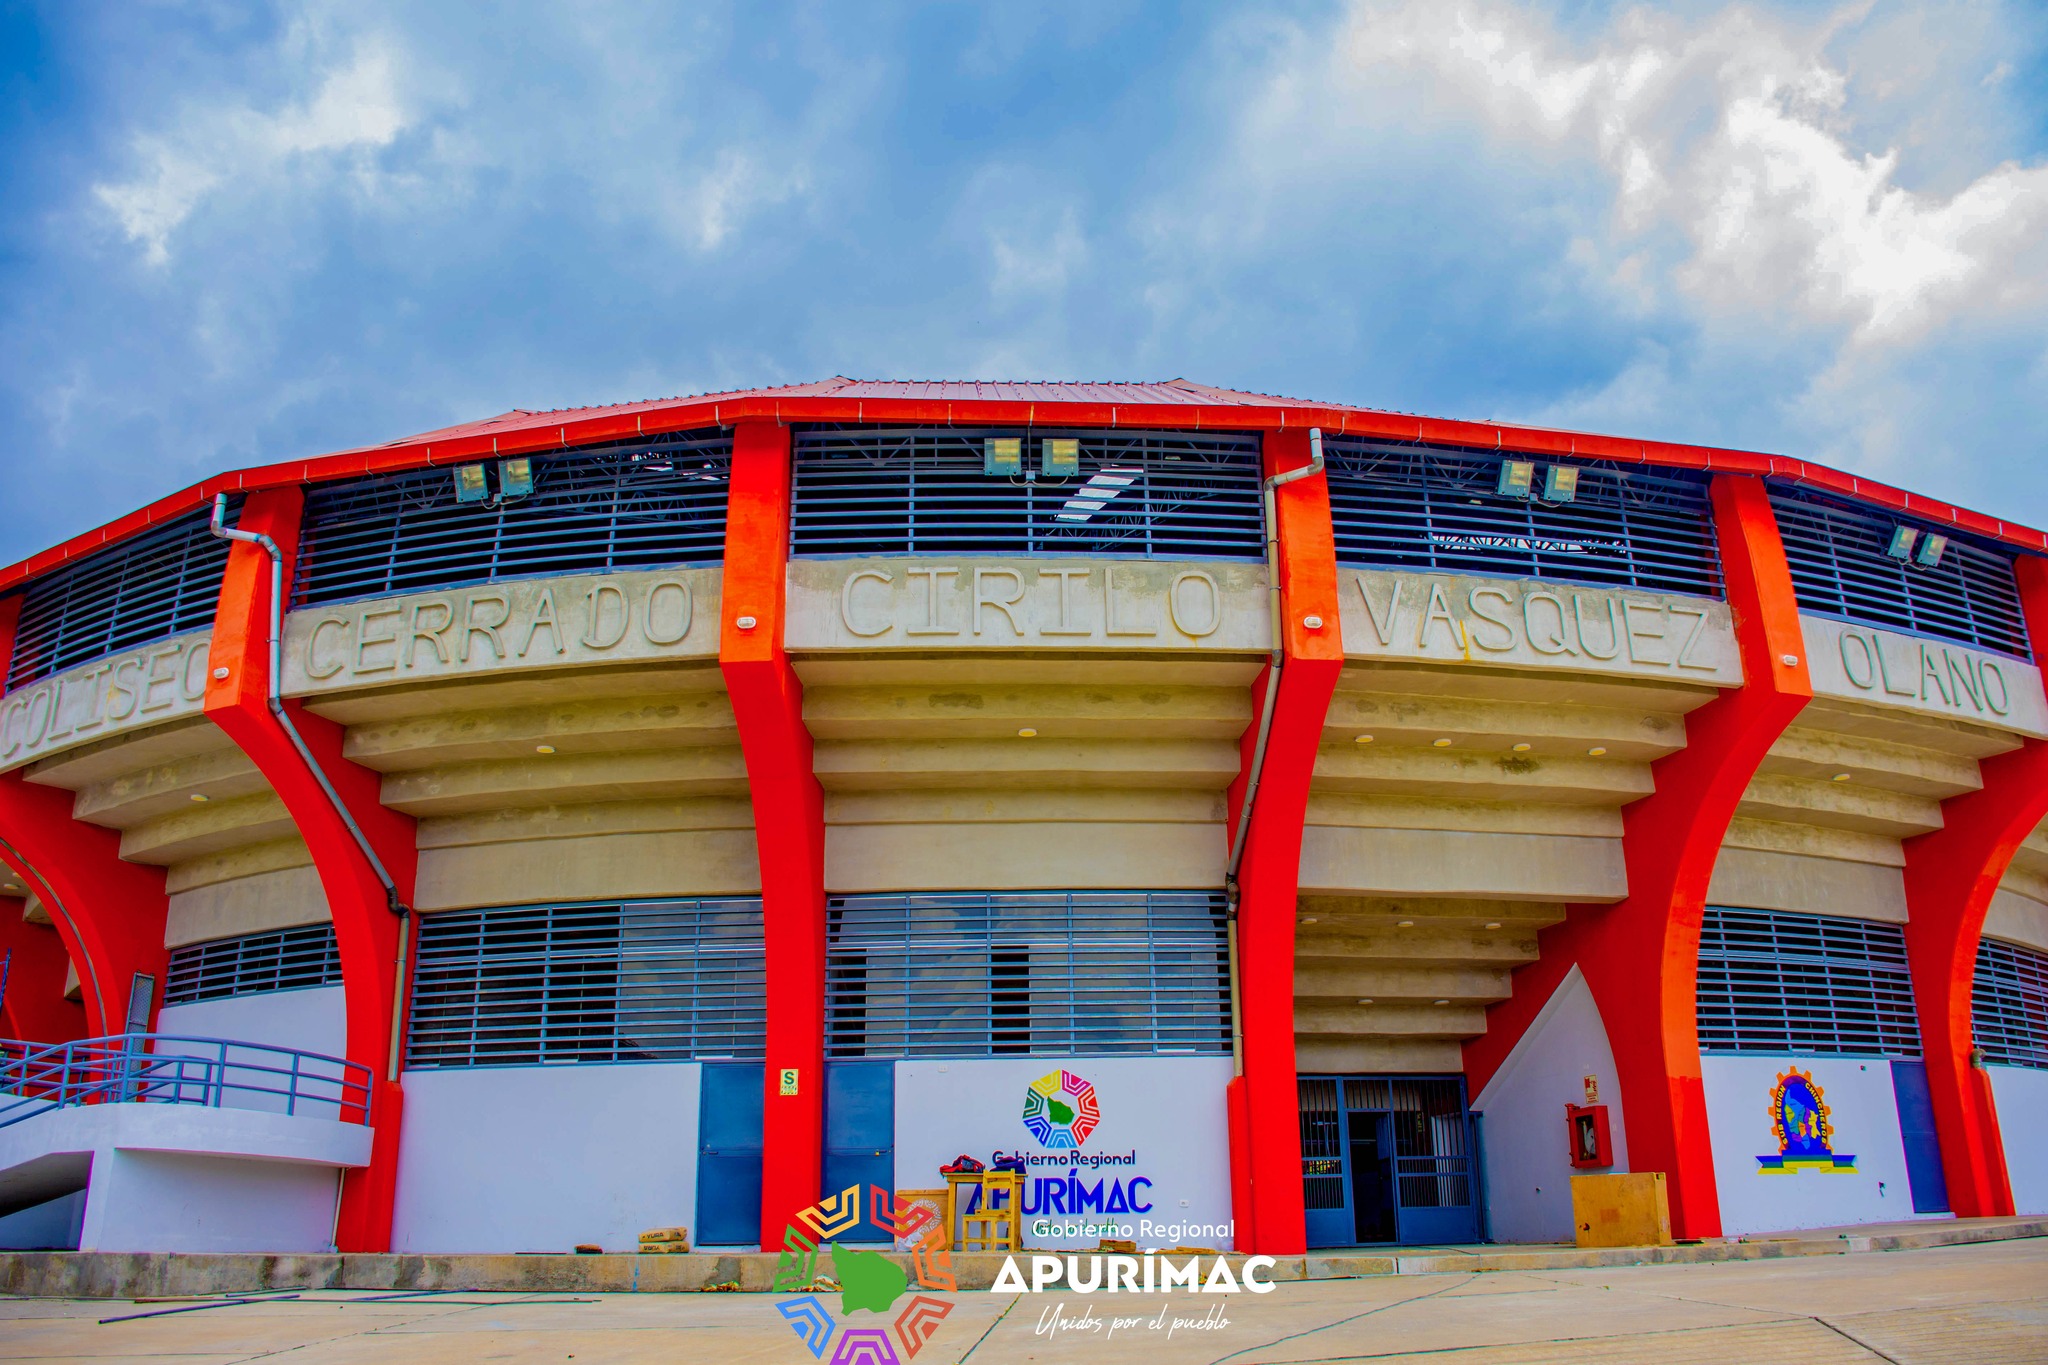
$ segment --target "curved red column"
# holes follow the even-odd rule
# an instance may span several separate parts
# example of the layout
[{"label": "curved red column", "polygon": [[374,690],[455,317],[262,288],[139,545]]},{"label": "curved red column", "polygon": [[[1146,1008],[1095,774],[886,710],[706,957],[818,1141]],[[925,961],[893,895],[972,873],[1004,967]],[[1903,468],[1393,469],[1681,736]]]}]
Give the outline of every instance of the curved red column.
[{"label": "curved red column", "polygon": [[[335,1240],[342,1251],[381,1252],[389,1249],[403,1103],[401,1086],[392,1071],[394,1006],[400,932],[412,932],[412,921],[392,913],[386,892],[311,771],[267,705],[270,557],[257,546],[237,542],[229,553],[212,640],[205,713],[250,758],[282,801],[309,848],[332,914],[344,979],[348,1059],[369,1067],[374,1078],[371,1118],[374,1130],[371,1164],[345,1174]],[[344,727],[286,701],[293,722],[393,877],[402,903],[411,905],[417,865],[415,821],[380,804],[380,775],[343,757]],[[304,493],[292,487],[249,495],[240,514],[239,528],[269,535],[284,553],[287,592],[298,542]]]},{"label": "curved red column", "polygon": [[88,1036],[85,1007],[64,997],[70,957],[62,938],[53,926],[27,922],[23,917],[25,900],[0,896],[0,953],[5,959],[5,989],[0,1001],[6,1037],[37,1042],[62,1042]]},{"label": "curved red column", "polygon": [[[1239,874],[1238,951],[1243,1074],[1232,1081],[1227,1106],[1231,1132],[1233,1202],[1237,1249],[1272,1255],[1300,1254],[1306,1249],[1294,1017],[1295,936],[1302,839],[1307,800],[1329,704],[1343,663],[1337,576],[1327,481],[1312,476],[1276,488],[1284,659],[1274,717]],[[1241,739],[1241,771],[1229,794],[1227,836],[1234,835],[1249,775],[1259,715],[1273,675],[1269,667],[1252,686],[1253,723]],[[1306,429],[1273,433],[1264,442],[1266,475],[1306,466],[1312,456]]]},{"label": "curved red column", "polygon": [[[2018,847],[2048,814],[2048,742],[2027,739],[2020,749],[1980,761],[1981,788],[1942,802],[1943,828],[1906,840],[1904,878],[1909,917],[1905,935],[1938,1138],[1952,1210],[1962,1216],[2011,1216],[2015,1208],[1989,1074],[1971,1063],[1973,982],[1980,937],[1989,907]],[[2048,561],[2025,556],[2014,565],[2035,661],[2048,657]]]},{"label": "curved red column", "polygon": [[[131,981],[137,972],[150,974],[156,982],[151,1020],[161,999],[168,953],[164,945],[167,910],[164,869],[121,861],[119,832],[73,819],[74,794],[29,783],[19,769],[0,776],[0,858],[47,907],[64,948],[80,973],[86,1029],[98,1036],[121,1033],[126,1026]],[[21,598],[0,599],[0,678],[11,661]]]},{"label": "curved red column", "polygon": [[1686,746],[1653,764],[1654,793],[1624,809],[1623,849],[1629,895],[1613,905],[1571,905],[1565,920],[1541,933],[1539,960],[1515,972],[1509,999],[1489,1008],[1486,1034],[1464,1044],[1467,1081],[1476,1094],[1504,1062],[1574,964],[1581,969],[1606,1025],[1624,1103],[1630,1168],[1666,1172],[1674,1234],[1685,1239],[1720,1235],[1720,1215],[1699,1055],[1696,1012],[1697,960],[1707,891],[1721,844],[1740,799],[1768,750],[1812,696],[1796,599],[1766,486],[1757,476],[1715,475],[1711,490],[1715,528],[1746,681],[1685,716]]},{"label": "curved red column", "polygon": [[[825,928],[823,794],[812,767],[813,742],[803,717],[802,688],[784,649],[787,562],[790,542],[791,444],[787,426],[755,420],[735,426],[723,577],[720,663],[739,729],[754,814],[766,940],[766,1039],[761,1230],[763,1250],[779,1249],[782,1227],[819,1198],[823,1160]],[[794,1073],[793,1093],[782,1083],[785,1073]]]}]

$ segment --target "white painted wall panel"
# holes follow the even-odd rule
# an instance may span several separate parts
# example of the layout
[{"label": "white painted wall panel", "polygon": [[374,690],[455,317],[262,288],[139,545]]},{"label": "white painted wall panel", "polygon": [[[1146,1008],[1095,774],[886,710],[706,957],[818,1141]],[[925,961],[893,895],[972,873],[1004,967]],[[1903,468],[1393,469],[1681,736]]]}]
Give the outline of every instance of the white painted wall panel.
[{"label": "white painted wall panel", "polygon": [[1574,1241],[1566,1105],[1584,1103],[1584,1076],[1598,1077],[1600,1100],[1608,1105],[1616,1165],[1586,1174],[1625,1172],[1628,1168],[1622,1097],[1608,1036],[1589,987],[1576,966],[1559,986],[1507,1059],[1472,1105],[1481,1114],[1490,1232],[1495,1241],[1517,1243]]},{"label": "white painted wall panel", "polygon": [[[987,1163],[995,1151],[1030,1153],[1062,1161],[1077,1153],[1084,1163],[1071,1171],[1087,1185],[1139,1177],[1152,1182],[1141,1197],[1153,1206],[1149,1213],[1084,1214],[1081,1218],[1036,1214],[1027,1217],[1024,1244],[1040,1248],[1094,1248],[1101,1236],[1130,1237],[1144,1246],[1201,1245],[1227,1249],[1232,1243],[1215,1229],[1231,1224],[1226,1088],[1233,1072],[1228,1058],[1033,1058],[898,1062],[895,1071],[897,1189],[943,1188],[939,1167],[963,1152]],[[1028,1087],[1039,1078],[1064,1069],[1094,1084],[1101,1121],[1075,1153],[1041,1148],[1022,1122]],[[1088,1167],[1092,1155],[1135,1153],[1134,1163]],[[1069,1166],[1047,1162],[1032,1165],[1033,1179],[1068,1175]],[[1094,1231],[1107,1222],[1126,1230]],[[1086,1223],[1090,1231],[1060,1231]]]},{"label": "white painted wall panel", "polygon": [[579,1243],[596,1243],[611,1251],[632,1250],[641,1231],[658,1226],[695,1225],[700,1069],[695,1063],[629,1065],[574,1065],[407,1071],[403,1081],[406,1097],[392,1247],[401,1252],[478,1252],[567,1251]]},{"label": "white painted wall panel", "polygon": [[[1708,1056],[1701,1061],[1724,1233],[1729,1235],[1911,1219],[1914,1215],[1890,1063],[1884,1059],[1824,1057]],[[1811,1074],[1830,1110],[1834,1152],[1857,1156],[1854,1172],[1761,1173],[1757,1157],[1777,1154],[1769,1102],[1778,1075],[1793,1065]]]},{"label": "white painted wall panel", "polygon": [[2016,1210],[2019,1214],[2048,1214],[2048,1070],[2006,1066],[1988,1067]]},{"label": "white painted wall panel", "polygon": [[[268,992],[161,1008],[156,1030],[159,1034],[260,1044],[334,1057],[343,1057],[346,1047],[345,989],[335,986]],[[242,1087],[270,1087],[284,1093],[293,1085],[288,1075],[270,1075],[267,1068],[290,1068],[291,1058],[254,1049],[228,1049],[229,1084]],[[302,1070],[314,1078],[298,1087],[304,1096],[341,1096],[342,1067],[301,1062]],[[283,1113],[287,1108],[284,1095],[247,1088],[225,1091],[222,1101],[227,1106]],[[294,1114],[332,1119],[341,1116],[338,1104],[300,1102],[291,1106]],[[216,1055],[197,1047],[185,1049],[196,1055]],[[159,1051],[177,1051],[179,1045],[165,1042]]]},{"label": "white painted wall panel", "polygon": [[260,1252],[274,1253],[331,1251],[339,1172],[333,1166],[118,1149],[96,1153],[79,1248],[88,1251]]}]

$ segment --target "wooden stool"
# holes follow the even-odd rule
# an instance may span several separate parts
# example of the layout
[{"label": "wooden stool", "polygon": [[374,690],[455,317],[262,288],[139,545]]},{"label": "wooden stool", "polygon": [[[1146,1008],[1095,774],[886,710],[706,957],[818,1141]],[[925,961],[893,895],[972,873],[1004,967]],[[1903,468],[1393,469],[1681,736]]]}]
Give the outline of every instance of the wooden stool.
[{"label": "wooden stool", "polygon": [[988,1171],[982,1174],[980,1181],[982,1204],[979,1211],[962,1214],[960,1221],[960,1237],[957,1248],[962,1251],[1016,1251],[1021,1249],[1021,1177],[1013,1172]]}]

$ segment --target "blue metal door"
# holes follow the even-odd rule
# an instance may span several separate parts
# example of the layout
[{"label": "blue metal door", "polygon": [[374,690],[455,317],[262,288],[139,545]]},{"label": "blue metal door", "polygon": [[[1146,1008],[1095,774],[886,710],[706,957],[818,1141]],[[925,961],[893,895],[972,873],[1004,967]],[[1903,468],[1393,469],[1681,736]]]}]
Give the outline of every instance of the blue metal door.
[{"label": "blue metal door", "polygon": [[1335,1247],[1379,1243],[1438,1244],[1474,1242],[1480,1234],[1476,1131],[1467,1107],[1463,1077],[1381,1076],[1300,1077],[1299,1081],[1307,1242],[1310,1247]]},{"label": "blue metal door", "polygon": [[1914,1211],[1918,1213],[1948,1212],[1950,1207],[1925,1066],[1921,1060],[1894,1060],[1891,1065],[1901,1132]]},{"label": "blue metal door", "polygon": [[[854,1186],[860,1190],[863,1210],[871,1187],[894,1191],[894,1063],[890,1061],[827,1062],[826,1077],[823,1193],[830,1196]],[[890,1235],[865,1218],[860,1227],[835,1239],[848,1242],[887,1242]]]},{"label": "blue metal door", "polygon": [[1339,1080],[1331,1077],[1303,1077],[1298,1080],[1307,1245],[1311,1247],[1336,1247],[1354,1245],[1355,1238],[1348,1166],[1346,1161],[1345,1116],[1339,1093]]},{"label": "blue metal door", "polygon": [[701,1067],[699,1123],[700,1143],[697,1177],[697,1225],[693,1233],[695,1246],[759,1246],[764,1089],[764,1064],[705,1062]]}]

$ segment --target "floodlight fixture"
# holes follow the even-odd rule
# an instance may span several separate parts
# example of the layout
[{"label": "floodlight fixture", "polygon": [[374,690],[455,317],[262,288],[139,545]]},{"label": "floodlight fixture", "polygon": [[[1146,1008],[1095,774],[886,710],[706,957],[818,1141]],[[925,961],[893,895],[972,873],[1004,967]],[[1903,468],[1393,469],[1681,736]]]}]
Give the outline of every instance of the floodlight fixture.
[{"label": "floodlight fixture", "polygon": [[1501,464],[1496,491],[1498,495],[1523,499],[1531,498],[1533,492],[1534,472],[1534,462],[1519,460],[1506,460]]},{"label": "floodlight fixture", "polygon": [[532,461],[527,457],[516,457],[498,461],[498,479],[500,496],[505,499],[524,497],[531,494],[534,489]]},{"label": "floodlight fixture", "polygon": [[984,439],[984,473],[993,476],[1013,476],[1022,473],[1022,439],[1018,437],[989,437]]},{"label": "floodlight fixture", "polygon": [[1063,479],[1077,475],[1079,467],[1079,442],[1077,438],[1046,438],[1041,443],[1041,473],[1048,478]]},{"label": "floodlight fixture", "polygon": [[1917,529],[1909,526],[1900,525],[1894,527],[1885,551],[1887,556],[1903,562],[1911,558],[1919,533]]},{"label": "floodlight fixture", "polygon": [[472,504],[485,502],[489,494],[488,483],[485,465],[478,463],[458,466],[453,471],[456,499],[459,504]]},{"label": "floodlight fixture", "polygon": [[1939,566],[1949,539],[1944,535],[1930,532],[1925,535],[1921,542],[1915,557],[1915,562],[1924,567],[1933,568]]},{"label": "floodlight fixture", "polygon": [[1554,464],[1546,467],[1543,497],[1545,501],[1556,503],[1569,503],[1575,499],[1580,473],[1579,467]]}]

